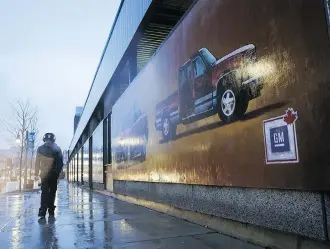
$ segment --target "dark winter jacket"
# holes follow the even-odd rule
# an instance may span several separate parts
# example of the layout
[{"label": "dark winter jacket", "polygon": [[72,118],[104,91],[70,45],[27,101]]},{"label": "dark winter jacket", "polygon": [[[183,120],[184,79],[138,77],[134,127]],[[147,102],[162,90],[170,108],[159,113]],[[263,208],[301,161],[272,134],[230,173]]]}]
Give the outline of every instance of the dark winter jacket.
[{"label": "dark winter jacket", "polygon": [[62,152],[60,148],[57,144],[50,142],[45,142],[43,145],[38,148],[37,153],[35,167],[35,175],[38,176],[40,170],[40,176],[42,180],[48,177],[55,176],[53,177],[58,177],[59,173],[62,171],[63,165],[63,159]]}]

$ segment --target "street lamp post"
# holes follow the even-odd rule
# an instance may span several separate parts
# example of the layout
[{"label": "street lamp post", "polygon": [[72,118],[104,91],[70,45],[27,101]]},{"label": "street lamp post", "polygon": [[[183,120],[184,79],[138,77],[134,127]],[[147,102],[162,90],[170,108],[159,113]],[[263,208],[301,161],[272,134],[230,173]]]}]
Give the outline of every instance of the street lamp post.
[{"label": "street lamp post", "polygon": [[25,153],[25,167],[24,182],[24,189],[26,189],[27,185],[27,169],[28,161],[27,157],[28,151],[28,131],[26,131],[26,135],[25,140],[26,145],[25,150],[26,150]]},{"label": "street lamp post", "polygon": [[[19,164],[20,164],[19,167],[19,192],[21,192],[21,185],[22,169],[22,161],[20,157]],[[19,133],[17,135],[16,142],[19,146],[21,143],[21,141]]]}]

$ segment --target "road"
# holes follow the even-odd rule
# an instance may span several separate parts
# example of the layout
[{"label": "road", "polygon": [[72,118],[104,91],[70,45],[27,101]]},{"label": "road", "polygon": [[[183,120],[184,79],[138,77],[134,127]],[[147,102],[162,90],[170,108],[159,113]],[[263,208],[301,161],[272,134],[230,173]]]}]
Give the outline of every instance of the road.
[{"label": "road", "polygon": [[55,219],[47,218],[41,222],[37,216],[40,200],[40,193],[36,191],[21,193],[13,193],[0,195],[0,241],[1,249],[11,248],[16,249],[35,249],[39,248],[46,249],[101,248],[107,248],[124,249],[129,248],[158,249],[169,248],[173,249],[196,248],[202,249],[221,248],[250,249],[258,249],[261,248],[217,233],[209,229],[163,214],[138,206],[117,200],[110,197],[69,184],[63,179],[59,185],[57,194]]}]

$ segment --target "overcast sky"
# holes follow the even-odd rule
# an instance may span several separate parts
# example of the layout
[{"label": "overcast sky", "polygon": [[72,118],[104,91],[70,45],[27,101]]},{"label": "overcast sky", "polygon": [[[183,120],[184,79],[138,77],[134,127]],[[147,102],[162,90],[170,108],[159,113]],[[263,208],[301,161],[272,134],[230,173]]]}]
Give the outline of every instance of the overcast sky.
[{"label": "overcast sky", "polygon": [[[54,1],[36,0],[0,0],[0,117],[9,117],[9,102],[28,99],[38,108],[39,126],[42,134],[46,132],[54,132],[57,138],[57,142],[63,149],[67,149],[73,136],[73,120],[76,106],[83,106],[85,101],[110,30],[121,0],[58,0]],[[0,135],[0,149],[9,147],[8,143],[5,138],[3,131]]]}]

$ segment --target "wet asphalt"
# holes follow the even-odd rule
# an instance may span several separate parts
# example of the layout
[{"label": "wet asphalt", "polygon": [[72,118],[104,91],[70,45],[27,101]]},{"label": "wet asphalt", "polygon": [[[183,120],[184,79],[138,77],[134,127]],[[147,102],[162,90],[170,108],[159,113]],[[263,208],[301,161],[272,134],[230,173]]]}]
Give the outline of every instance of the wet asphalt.
[{"label": "wet asphalt", "polygon": [[260,249],[260,247],[226,236],[217,233],[212,230],[142,207],[131,204],[69,184],[63,179],[59,184],[57,192],[55,218],[38,219],[37,215],[40,202],[40,192],[36,191],[21,193],[15,193],[0,195],[0,249],[12,248],[17,249],[35,249],[39,248],[46,249],[50,248],[55,249],[89,249],[93,248],[136,249],[160,249],[167,248],[190,249],[194,248],[201,249],[221,248],[250,249]]}]

